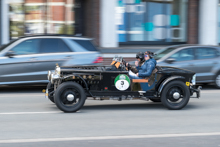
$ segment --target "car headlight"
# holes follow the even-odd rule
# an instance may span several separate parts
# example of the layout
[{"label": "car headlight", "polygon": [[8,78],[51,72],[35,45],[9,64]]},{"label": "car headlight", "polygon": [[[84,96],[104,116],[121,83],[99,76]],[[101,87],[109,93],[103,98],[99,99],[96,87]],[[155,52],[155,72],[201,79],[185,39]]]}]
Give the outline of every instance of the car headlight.
[{"label": "car headlight", "polygon": [[192,81],[191,81],[193,85],[196,85],[196,75],[197,74],[193,75]]},{"label": "car headlight", "polygon": [[58,66],[56,66],[55,70],[55,74],[56,74],[60,75],[61,71],[60,67]]},{"label": "car headlight", "polygon": [[48,73],[47,77],[50,82],[51,79],[51,71],[48,71]]},{"label": "car headlight", "polygon": [[52,73],[51,76],[50,81],[53,85],[53,82],[54,74]]},{"label": "car headlight", "polygon": [[53,85],[54,81],[55,80],[56,80],[60,78],[60,74],[59,76],[57,73],[53,73],[52,72],[50,81]]},{"label": "car headlight", "polygon": [[[49,79],[48,80],[53,84],[54,83],[54,80],[59,79],[60,78],[61,68],[58,65],[55,67],[55,72],[52,73],[50,72],[50,74],[49,74],[49,71],[48,71],[48,77]],[[49,76],[50,75],[50,76]]]}]

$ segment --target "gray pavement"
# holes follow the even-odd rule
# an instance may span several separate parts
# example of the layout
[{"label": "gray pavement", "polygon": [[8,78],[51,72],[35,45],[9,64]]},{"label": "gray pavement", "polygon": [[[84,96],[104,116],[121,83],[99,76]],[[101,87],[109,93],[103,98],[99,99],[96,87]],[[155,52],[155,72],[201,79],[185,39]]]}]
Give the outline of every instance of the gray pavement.
[{"label": "gray pavement", "polygon": [[0,96],[1,103],[0,104],[0,133],[0,147],[9,146],[63,146],[123,146],[181,146],[220,146],[220,118],[219,120],[220,112],[219,106],[220,102],[220,90],[207,86],[202,92],[202,97],[199,99],[191,99],[189,103],[184,109],[171,111],[166,109],[161,103],[155,103],[148,101],[135,100],[129,101],[101,101],[87,100],[85,105],[78,113],[64,113],[57,109],[56,105],[45,99],[44,94],[40,92],[40,88],[33,91],[6,91],[2,90]]},{"label": "gray pavement", "polygon": [[45,142],[25,143],[2,144],[1,143],[1,147],[28,147],[32,146],[41,147],[66,147],[71,146],[76,147],[74,146],[81,147],[135,147],[133,146],[140,147],[219,147],[220,145],[220,136],[204,136],[202,137],[181,137],[161,138],[154,138],[134,139],[117,139],[111,140],[113,139],[105,140],[96,140],[70,141],[61,141]]}]

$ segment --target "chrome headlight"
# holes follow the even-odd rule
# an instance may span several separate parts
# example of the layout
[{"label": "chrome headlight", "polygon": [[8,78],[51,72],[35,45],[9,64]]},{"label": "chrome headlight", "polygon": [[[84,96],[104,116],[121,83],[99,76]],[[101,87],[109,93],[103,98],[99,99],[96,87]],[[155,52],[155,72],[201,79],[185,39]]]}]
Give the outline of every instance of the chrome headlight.
[{"label": "chrome headlight", "polygon": [[53,74],[52,72],[51,76],[51,80],[50,80],[53,85],[54,81],[55,80],[56,80],[60,78],[61,77],[57,74]]},{"label": "chrome headlight", "polygon": [[60,75],[61,71],[61,68],[58,66],[56,66],[55,70],[55,74],[56,74]]},{"label": "chrome headlight", "polygon": [[196,75],[197,74],[193,75],[192,81],[191,81],[193,85],[196,85]]},{"label": "chrome headlight", "polygon": [[[57,65],[55,68],[55,72],[51,73],[50,76],[50,81],[53,85],[54,81],[55,80],[56,80],[60,78],[61,68]],[[48,72],[48,74],[49,74],[49,73]]]},{"label": "chrome headlight", "polygon": [[52,72],[50,81],[53,85],[54,74]]},{"label": "chrome headlight", "polygon": [[47,77],[50,82],[51,79],[51,71],[48,71],[48,73]]}]

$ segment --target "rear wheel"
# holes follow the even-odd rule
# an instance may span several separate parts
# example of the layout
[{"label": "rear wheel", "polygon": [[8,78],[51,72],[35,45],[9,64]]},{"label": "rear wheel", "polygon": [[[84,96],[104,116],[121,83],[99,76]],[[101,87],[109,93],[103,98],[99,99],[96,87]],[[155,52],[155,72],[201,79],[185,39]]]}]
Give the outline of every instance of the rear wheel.
[{"label": "rear wheel", "polygon": [[58,86],[57,90],[55,92],[55,103],[57,107],[61,110],[65,112],[75,112],[77,111],[84,105],[86,98],[85,92],[81,85],[77,84],[79,83],[71,82],[65,82]]},{"label": "rear wheel", "polygon": [[220,73],[219,71],[217,75],[216,73],[215,80],[215,87],[219,89],[220,89]]},{"label": "rear wheel", "polygon": [[168,109],[175,110],[181,109],[185,107],[186,106],[188,102],[190,97],[190,93],[188,87],[181,81],[171,81],[165,86],[161,94],[161,100],[164,106],[168,108]]}]

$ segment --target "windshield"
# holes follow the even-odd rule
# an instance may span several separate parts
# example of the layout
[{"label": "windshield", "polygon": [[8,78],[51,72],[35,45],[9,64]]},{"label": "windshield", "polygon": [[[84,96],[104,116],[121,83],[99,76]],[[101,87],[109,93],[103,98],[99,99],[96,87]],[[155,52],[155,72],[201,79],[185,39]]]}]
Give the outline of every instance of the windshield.
[{"label": "windshield", "polygon": [[168,48],[160,50],[154,54],[156,54],[154,57],[155,60],[159,60],[160,59],[169,53],[176,49],[177,48],[171,47],[172,48]]},{"label": "windshield", "polygon": [[5,45],[0,46],[0,52],[7,47],[16,41],[18,40],[14,40],[10,42],[7,44],[3,44]]}]

